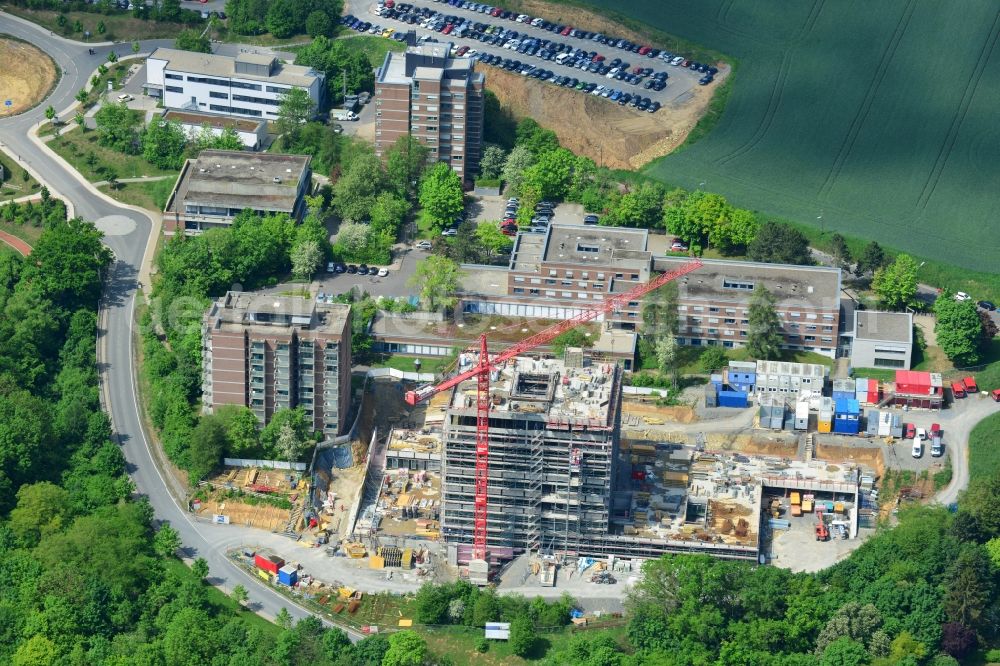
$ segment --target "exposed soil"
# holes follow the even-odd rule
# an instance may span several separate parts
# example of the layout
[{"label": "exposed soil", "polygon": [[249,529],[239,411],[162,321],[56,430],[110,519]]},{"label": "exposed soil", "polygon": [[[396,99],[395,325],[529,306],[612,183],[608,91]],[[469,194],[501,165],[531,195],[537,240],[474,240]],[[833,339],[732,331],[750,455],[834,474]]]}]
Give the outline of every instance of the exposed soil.
[{"label": "exposed soil", "polygon": [[11,106],[0,106],[0,116],[14,115],[36,106],[48,93],[58,78],[57,70],[53,61],[39,49],[25,42],[0,36],[0,63],[6,63],[0,70],[0,100],[13,102]]},{"label": "exposed soil", "polygon": [[532,117],[540,124],[556,133],[562,145],[575,153],[590,157],[600,166],[625,169],[636,169],[657,158],[667,154],[682,143],[709,106],[712,94],[729,74],[729,68],[720,66],[716,84],[710,87],[696,86],[691,96],[678,106],[666,106],[653,114],[617,105],[605,99],[555,86],[492,67],[487,69],[487,88],[496,94],[501,104],[510,109],[515,118]]},{"label": "exposed soil", "polygon": [[209,500],[201,504],[201,508],[197,513],[201,516],[224,515],[228,517],[231,524],[271,531],[284,529],[289,519],[290,511],[263,504],[254,506],[231,500],[220,502]]},{"label": "exposed soil", "polygon": [[743,434],[717,433],[708,433],[705,442],[707,450],[736,451],[749,454],[773,456],[785,458],[795,458],[798,450],[798,438],[794,436],[775,435],[771,436],[758,436]]},{"label": "exposed soil", "polygon": [[814,452],[815,459],[836,463],[851,462],[863,465],[872,469],[880,476],[885,472],[885,462],[881,448],[873,447],[846,447],[822,444],[816,441]]},{"label": "exposed soil", "polygon": [[645,403],[631,400],[623,401],[622,408],[623,413],[637,416],[640,420],[644,416],[661,419],[665,422],[691,423],[696,420],[693,408],[689,406],[670,406],[666,407],[658,406],[653,403]]}]

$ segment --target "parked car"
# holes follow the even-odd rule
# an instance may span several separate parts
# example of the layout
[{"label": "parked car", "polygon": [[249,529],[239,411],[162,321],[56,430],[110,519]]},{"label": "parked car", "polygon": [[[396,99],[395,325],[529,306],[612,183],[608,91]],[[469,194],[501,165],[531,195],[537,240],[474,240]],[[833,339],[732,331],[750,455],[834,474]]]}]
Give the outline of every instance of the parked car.
[{"label": "parked car", "polygon": [[457,236],[457,229],[453,228],[449,228],[442,231],[441,235],[447,237],[452,237]]},{"label": "parked car", "polygon": [[415,248],[429,250],[433,247],[432,246],[431,241],[423,240],[416,243]]},{"label": "parked car", "polygon": [[919,438],[914,439],[912,447],[912,457],[917,458],[922,457],[923,451],[923,439]]},{"label": "parked car", "polygon": [[369,269],[367,265],[365,264],[361,264],[358,268],[357,274],[360,275],[368,275],[369,273]]},{"label": "parked car", "polygon": [[909,439],[913,439],[916,434],[916,429],[914,424],[910,423],[906,423],[904,426],[904,438]]},{"label": "parked car", "polygon": [[380,277],[387,277],[389,273],[388,269],[384,267],[382,267],[378,269],[377,276]]},{"label": "parked car", "polygon": [[584,217],[583,221],[585,225],[597,225],[599,222],[599,218],[597,215],[589,214]]},{"label": "parked car", "polygon": [[977,306],[987,311],[995,311],[998,307],[990,301],[985,300],[977,301]]},{"label": "parked car", "polygon": [[916,433],[915,440],[923,442],[922,441],[927,439],[927,431],[923,428],[917,428]]},{"label": "parked car", "polygon": [[334,273],[335,271],[335,266],[334,262],[329,262],[327,263],[326,272],[329,273]]},{"label": "parked car", "polygon": [[971,296],[965,292],[959,291],[954,294],[954,300],[959,301],[966,301],[971,299]]},{"label": "parked car", "polygon": [[346,273],[351,274],[355,274],[359,271],[357,265],[351,264],[347,266],[347,268]]},{"label": "parked car", "polygon": [[671,244],[671,251],[687,251],[689,248],[688,244],[678,238],[674,238]]}]

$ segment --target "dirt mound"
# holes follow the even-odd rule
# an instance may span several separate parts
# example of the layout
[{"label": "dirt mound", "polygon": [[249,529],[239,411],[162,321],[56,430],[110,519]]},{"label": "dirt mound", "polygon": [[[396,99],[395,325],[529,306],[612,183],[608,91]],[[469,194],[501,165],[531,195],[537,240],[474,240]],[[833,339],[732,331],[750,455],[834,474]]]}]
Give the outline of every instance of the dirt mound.
[{"label": "dirt mound", "polygon": [[836,463],[850,462],[866,466],[874,470],[878,475],[882,475],[885,469],[885,464],[882,449],[875,447],[863,447],[839,446],[816,443],[814,453],[815,459]]},{"label": "dirt mound", "polygon": [[38,104],[48,93],[57,80],[57,72],[55,64],[45,53],[28,43],[7,37],[0,37],[0,62],[9,65],[0,68],[0,100],[13,102],[11,106],[0,106],[0,117],[16,114],[31,108]]}]

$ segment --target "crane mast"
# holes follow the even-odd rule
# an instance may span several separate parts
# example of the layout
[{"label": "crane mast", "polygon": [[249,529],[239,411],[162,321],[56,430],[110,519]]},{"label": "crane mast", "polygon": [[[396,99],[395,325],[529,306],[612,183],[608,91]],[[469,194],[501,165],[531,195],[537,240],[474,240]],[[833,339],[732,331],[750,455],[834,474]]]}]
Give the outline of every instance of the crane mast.
[{"label": "crane mast", "polygon": [[482,560],[487,559],[487,531],[489,444],[490,372],[500,367],[507,361],[548,342],[563,333],[609,312],[617,310],[665,284],[691,272],[704,265],[699,259],[693,259],[673,270],[659,275],[647,282],[622,293],[606,299],[600,304],[581,312],[573,317],[559,322],[511,346],[490,358],[485,333],[479,337],[479,359],[471,369],[458,373],[436,385],[427,385],[406,393],[405,401],[412,406],[472,378],[477,378],[477,398],[475,464],[475,481],[473,559]]}]

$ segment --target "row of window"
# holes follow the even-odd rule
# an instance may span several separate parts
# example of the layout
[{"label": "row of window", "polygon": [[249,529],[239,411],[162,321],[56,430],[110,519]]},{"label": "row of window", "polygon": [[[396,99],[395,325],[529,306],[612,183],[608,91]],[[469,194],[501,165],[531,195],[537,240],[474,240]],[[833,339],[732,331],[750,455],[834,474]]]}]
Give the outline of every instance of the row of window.
[{"label": "row of window", "polygon": [[279,100],[232,94],[233,101],[237,101],[253,103],[274,106],[279,106],[280,102]]},{"label": "row of window", "polygon": [[222,113],[245,115],[257,117],[261,117],[263,113],[259,110],[251,109],[242,109],[244,108],[216,105],[213,104],[208,107],[212,110]]}]

